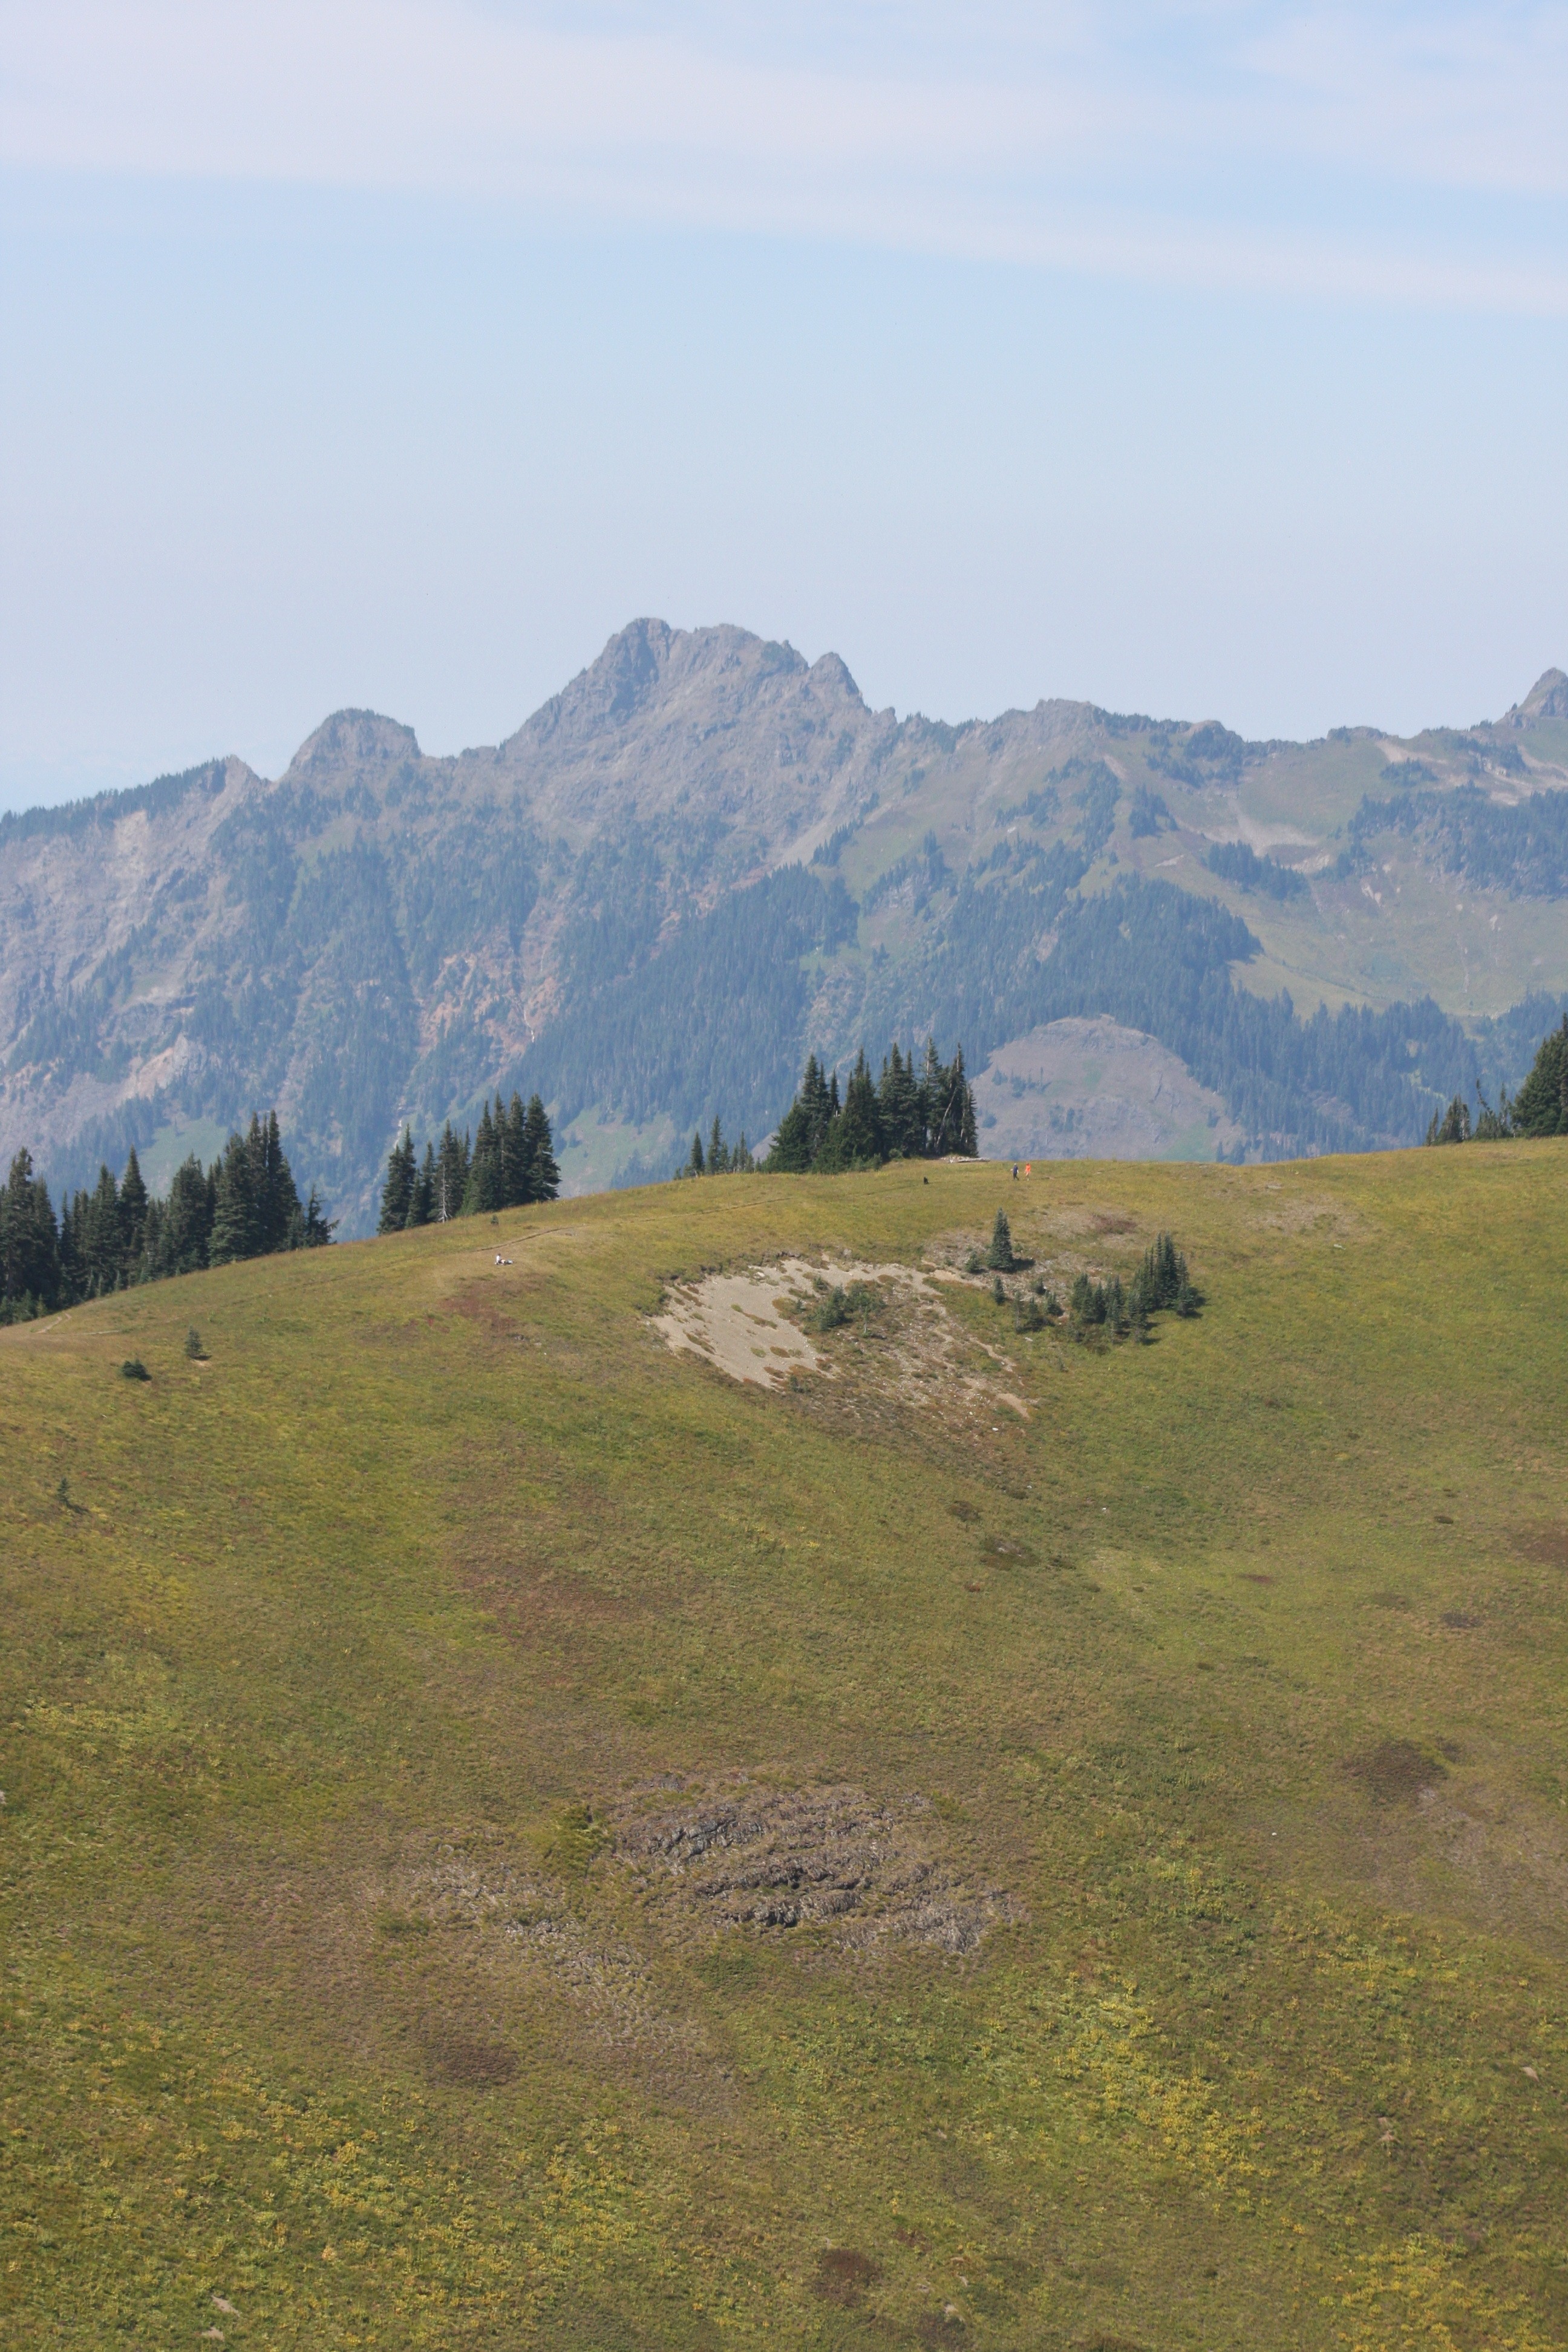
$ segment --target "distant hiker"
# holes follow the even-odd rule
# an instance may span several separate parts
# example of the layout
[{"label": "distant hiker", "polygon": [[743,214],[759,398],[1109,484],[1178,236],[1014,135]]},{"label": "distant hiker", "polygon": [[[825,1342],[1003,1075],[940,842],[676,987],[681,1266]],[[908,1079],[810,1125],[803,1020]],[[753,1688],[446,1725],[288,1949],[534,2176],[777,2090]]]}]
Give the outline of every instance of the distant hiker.
[{"label": "distant hiker", "polygon": [[1018,1180],[1019,1171],[1017,1164],[1014,1163],[1011,1170],[1012,1179],[1015,1181]]}]

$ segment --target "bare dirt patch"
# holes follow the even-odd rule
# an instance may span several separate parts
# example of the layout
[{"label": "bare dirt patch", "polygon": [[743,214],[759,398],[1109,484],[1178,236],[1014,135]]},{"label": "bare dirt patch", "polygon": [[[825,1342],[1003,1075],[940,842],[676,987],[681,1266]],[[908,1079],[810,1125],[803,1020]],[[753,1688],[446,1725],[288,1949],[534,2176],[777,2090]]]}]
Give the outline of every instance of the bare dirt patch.
[{"label": "bare dirt patch", "polygon": [[774,1389],[784,1387],[792,1370],[821,1371],[825,1364],[793,1317],[812,1298],[813,1277],[822,1270],[793,1258],[772,1266],[706,1276],[696,1283],[673,1285],[653,1326],[673,1351],[689,1350],[736,1380]]},{"label": "bare dirt patch", "polygon": [[[1004,1411],[1026,1421],[1030,1408],[1013,1385],[1017,1368],[1004,1351],[966,1333],[947,1312],[939,1285],[960,1278],[943,1269],[925,1270],[900,1265],[791,1258],[741,1272],[715,1274],[671,1288],[653,1326],[672,1351],[689,1351],[733,1379],[777,1391],[809,1376],[836,1384],[847,1412],[869,1401],[938,1415],[960,1426]],[[839,1329],[818,1334],[803,1329],[836,1288],[852,1303]]]},{"label": "bare dirt patch", "polygon": [[1018,1915],[1005,1891],[973,1879],[937,1843],[932,1809],[919,1796],[880,1801],[847,1786],[784,1790],[740,1780],[710,1787],[633,1793],[614,1825],[615,1851],[647,1885],[695,1924],[769,1931],[820,1927],[852,1948],[910,1942],[956,1956],[973,1950],[991,1926]]}]

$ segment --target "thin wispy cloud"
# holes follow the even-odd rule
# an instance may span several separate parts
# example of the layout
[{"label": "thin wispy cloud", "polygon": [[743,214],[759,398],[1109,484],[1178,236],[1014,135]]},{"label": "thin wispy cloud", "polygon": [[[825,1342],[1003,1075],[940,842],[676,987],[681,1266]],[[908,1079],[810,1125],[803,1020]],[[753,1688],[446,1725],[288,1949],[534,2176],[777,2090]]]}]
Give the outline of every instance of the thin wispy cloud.
[{"label": "thin wispy cloud", "polygon": [[809,5],[788,13],[740,6],[479,5],[473,0],[276,0],[268,6],[216,7],[208,0],[59,0],[1,10],[0,157],[16,167],[422,191],[603,223],[714,227],[840,238],[1149,278],[1561,314],[1568,305],[1568,8],[1167,6],[1055,7]]}]

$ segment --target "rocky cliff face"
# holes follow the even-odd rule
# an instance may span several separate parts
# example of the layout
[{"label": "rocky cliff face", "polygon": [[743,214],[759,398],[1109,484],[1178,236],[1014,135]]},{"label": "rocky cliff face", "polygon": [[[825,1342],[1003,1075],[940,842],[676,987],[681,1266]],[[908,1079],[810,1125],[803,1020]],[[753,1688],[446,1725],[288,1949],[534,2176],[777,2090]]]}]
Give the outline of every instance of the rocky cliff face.
[{"label": "rocky cliff face", "polygon": [[[98,801],[0,821],[0,1153],[26,1144],[55,1180],[83,1181],[134,1139],[158,1172],[258,1104],[277,1104],[298,1163],[356,1229],[371,1213],[381,1160],[400,1122],[465,1118],[495,1084],[540,1084],[566,1126],[568,1174],[603,1181],[636,1147],[656,1156],[700,1116],[771,1124],[807,1043],[835,1055],[930,1026],[983,1055],[1053,1021],[1104,1018],[1153,1034],[1162,1013],[1131,967],[1181,901],[1184,956],[1228,979],[1237,956],[1373,1004],[1428,992],[1457,1013],[1497,1013],[1531,987],[1568,988],[1568,925],[1546,871],[1568,763],[1568,684],[1553,671],[1499,726],[1396,742],[1360,729],[1310,746],[1247,744],[1220,727],[1127,719],[1065,700],[956,727],[870,709],[837,655],[815,661],[731,626],[686,631],[640,620],[501,745],[437,761],[395,720],[350,710],[325,720],[275,782],[232,758]],[[1315,1139],[1310,1106],[1247,1115],[1196,1013],[1124,1074],[1147,1066],[1169,1094],[1175,1053],[1227,1138],[1264,1150]],[[1204,858],[1218,840],[1264,853],[1256,887],[1212,875]],[[1101,941],[1093,909],[1114,888],[1127,917]],[[1458,940],[1447,961],[1430,946],[1435,910]],[[1367,1112],[1342,1140],[1395,1131]],[[1163,1133],[1130,1111],[1115,1132]],[[1390,782],[1419,788],[1378,814]]]}]

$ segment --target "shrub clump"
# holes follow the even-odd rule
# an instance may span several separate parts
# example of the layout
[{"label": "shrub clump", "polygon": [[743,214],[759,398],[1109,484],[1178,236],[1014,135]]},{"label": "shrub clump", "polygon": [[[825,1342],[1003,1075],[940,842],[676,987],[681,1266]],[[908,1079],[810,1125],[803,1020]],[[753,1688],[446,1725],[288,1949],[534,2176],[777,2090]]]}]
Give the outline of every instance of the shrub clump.
[{"label": "shrub clump", "polygon": [[844,1286],[833,1286],[819,1300],[808,1318],[808,1328],[818,1333],[824,1333],[841,1328],[849,1321],[851,1310]]},{"label": "shrub clump", "polygon": [[1115,1275],[1098,1284],[1084,1273],[1076,1278],[1069,1299],[1069,1318],[1076,1337],[1085,1339],[1098,1336],[1115,1340],[1131,1335],[1142,1342],[1149,1339],[1151,1318],[1159,1312],[1173,1311],[1184,1318],[1196,1315],[1202,1304],[1201,1295],[1192,1283],[1184,1256],[1176,1247],[1172,1235],[1161,1234],[1127,1286]]},{"label": "shrub clump", "polygon": [[119,1369],[121,1377],[136,1381],[149,1381],[152,1376],[140,1358],[132,1358],[122,1361]]}]

